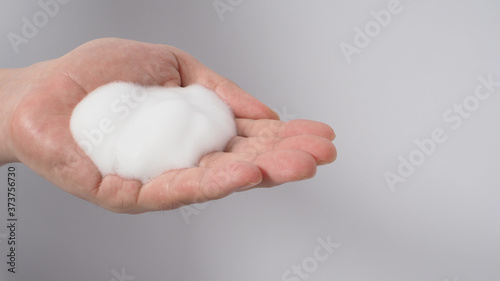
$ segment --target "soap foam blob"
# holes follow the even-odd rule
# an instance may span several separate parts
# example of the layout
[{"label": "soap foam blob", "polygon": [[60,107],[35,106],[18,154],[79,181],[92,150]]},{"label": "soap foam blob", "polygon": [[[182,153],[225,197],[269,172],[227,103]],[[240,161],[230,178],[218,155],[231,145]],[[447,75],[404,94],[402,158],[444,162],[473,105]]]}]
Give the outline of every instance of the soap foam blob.
[{"label": "soap foam blob", "polygon": [[202,156],[212,151],[223,151],[229,140],[236,135],[236,128],[233,114],[229,107],[212,91],[200,85],[168,88],[162,87],[146,87],[126,82],[115,82],[100,87],[90,93],[75,107],[70,120],[70,130],[75,140],[94,163],[103,175],[116,174],[125,178],[136,179],[144,183],[168,170],[192,167],[196,165]]}]

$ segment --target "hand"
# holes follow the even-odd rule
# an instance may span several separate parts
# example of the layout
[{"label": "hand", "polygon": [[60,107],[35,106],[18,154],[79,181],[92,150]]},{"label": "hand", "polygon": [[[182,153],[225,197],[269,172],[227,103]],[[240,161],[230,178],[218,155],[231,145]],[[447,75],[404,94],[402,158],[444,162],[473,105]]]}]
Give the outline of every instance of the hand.
[{"label": "hand", "polygon": [[[85,44],[57,59],[36,64],[26,68],[0,71],[1,82],[0,94],[5,101],[0,107],[6,118],[0,122],[5,133],[0,138],[0,163],[20,161],[51,182],[72,194],[115,212],[138,213],[147,211],[175,209],[184,205],[222,198],[234,192],[255,187],[269,187],[292,181],[310,178],[315,174],[316,166],[334,161],[336,154],[332,141],[335,135],[330,127],[322,123],[304,120],[281,122],[274,112],[230,81],[215,73],[186,53],[171,46],[149,44],[119,39],[98,39]],[[90,92],[102,85],[117,80],[137,83],[144,85],[185,86],[196,83],[213,90],[231,107],[236,117],[238,135],[231,140],[224,152],[215,152],[204,156],[197,167],[166,172],[144,185],[135,180],[125,179],[115,175],[102,176],[96,167],[75,142],[69,130],[69,122],[72,111],[76,104]]]}]

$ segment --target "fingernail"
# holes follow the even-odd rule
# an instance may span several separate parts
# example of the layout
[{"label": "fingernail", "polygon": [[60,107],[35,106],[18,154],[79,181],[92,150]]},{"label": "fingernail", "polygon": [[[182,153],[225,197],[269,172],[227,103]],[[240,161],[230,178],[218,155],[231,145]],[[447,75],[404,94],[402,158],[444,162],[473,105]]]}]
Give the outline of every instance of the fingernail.
[{"label": "fingernail", "polygon": [[280,117],[278,113],[270,108],[269,107],[269,111],[275,116],[275,119],[280,120]]},{"label": "fingernail", "polygon": [[250,182],[250,183],[247,184],[243,186],[236,189],[235,192],[240,192],[245,191],[250,189],[258,184],[259,184],[259,182],[255,183]]}]

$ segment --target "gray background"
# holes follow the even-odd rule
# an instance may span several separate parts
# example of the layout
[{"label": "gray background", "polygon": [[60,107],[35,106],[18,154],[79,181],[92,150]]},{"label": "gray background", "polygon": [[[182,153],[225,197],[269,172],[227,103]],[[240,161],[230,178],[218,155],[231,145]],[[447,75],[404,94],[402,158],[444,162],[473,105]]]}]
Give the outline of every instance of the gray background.
[{"label": "gray background", "polygon": [[[318,244],[317,240],[329,237],[341,246],[310,272],[307,280],[379,281],[457,281],[500,280],[500,172],[500,95],[500,90],[484,101],[456,131],[441,117],[445,111],[474,93],[480,75],[500,82],[500,2],[492,0],[459,1],[401,0],[402,10],[348,63],[340,47],[341,42],[353,44],[356,27],[362,28],[374,18],[369,12],[385,9],[390,1],[344,0],[220,1],[239,5],[219,17],[211,0],[189,1],[73,0],[66,4],[16,53],[6,36],[10,31],[21,35],[22,17],[30,18],[42,8],[35,1],[4,0],[0,4],[0,68],[20,67],[60,56],[91,39],[112,36],[173,45],[187,51],[216,71],[232,80],[282,114],[284,119],[300,118],[319,120],[330,124],[337,132],[338,159],[334,164],[319,168],[315,179],[268,189],[236,194],[224,199],[184,211],[197,211],[190,215],[180,210],[139,215],[114,214],[72,196],[50,184],[21,164],[15,164],[18,171],[18,273],[12,275],[6,271],[7,242],[2,234],[6,233],[6,165],[0,168],[2,187],[0,205],[0,280],[101,280],[105,281],[184,280],[285,280],[284,272],[310,258]],[[414,141],[429,138],[435,128],[442,128],[448,137],[405,182],[391,190],[384,177],[386,171],[397,172],[400,155],[406,158],[417,149]],[[115,277],[123,271],[128,277]]]}]

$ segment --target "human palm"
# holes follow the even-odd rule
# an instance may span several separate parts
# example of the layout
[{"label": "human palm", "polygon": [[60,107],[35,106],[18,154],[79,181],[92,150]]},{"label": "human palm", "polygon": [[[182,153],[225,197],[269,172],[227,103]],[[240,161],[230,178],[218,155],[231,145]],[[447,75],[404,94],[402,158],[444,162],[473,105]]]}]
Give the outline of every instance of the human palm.
[{"label": "human palm", "polygon": [[[74,195],[116,212],[138,213],[148,211],[174,209],[186,204],[199,203],[224,197],[234,192],[254,187],[268,187],[312,177],[318,165],[332,162],[337,155],[332,142],[335,134],[330,127],[322,123],[305,120],[283,122],[266,106],[226,79],[215,73],[186,53],[170,46],[149,44],[120,39],[98,39],[90,42],[57,59],[36,64],[23,70],[20,80],[24,86],[15,88],[19,91],[9,125],[10,149],[17,160],[22,162],[54,184]],[[215,91],[231,108],[235,114],[238,135],[231,139],[224,152],[213,152],[202,157],[197,167],[170,171],[162,174],[144,185],[140,182],[115,175],[102,176],[96,167],[75,142],[69,130],[69,122],[72,111],[78,102],[97,87],[117,80],[137,83],[143,85],[184,86],[197,83]]]}]

